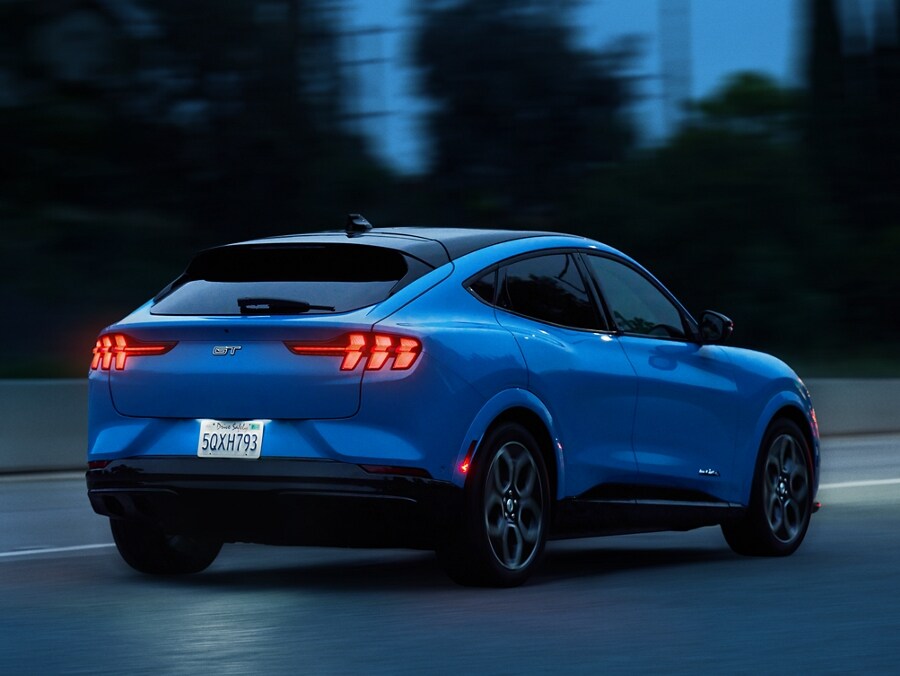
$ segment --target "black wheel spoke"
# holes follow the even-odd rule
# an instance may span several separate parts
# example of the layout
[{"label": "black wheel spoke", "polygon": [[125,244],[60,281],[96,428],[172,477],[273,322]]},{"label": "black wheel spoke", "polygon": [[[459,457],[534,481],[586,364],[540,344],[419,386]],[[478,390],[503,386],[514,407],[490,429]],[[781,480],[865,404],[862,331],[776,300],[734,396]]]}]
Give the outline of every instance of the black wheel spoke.
[{"label": "black wheel spoke", "polygon": [[783,434],[776,437],[770,445],[765,462],[765,472],[762,495],[764,508],[769,527],[773,536],[783,543],[790,544],[800,535],[808,517],[809,474],[802,450],[797,440],[789,434]]},{"label": "black wheel spoke", "polygon": [[530,451],[519,442],[507,442],[496,452],[490,465],[485,483],[484,518],[489,545],[496,560],[505,568],[513,571],[521,569],[530,563],[539,549],[543,524],[544,507],[539,468]]}]

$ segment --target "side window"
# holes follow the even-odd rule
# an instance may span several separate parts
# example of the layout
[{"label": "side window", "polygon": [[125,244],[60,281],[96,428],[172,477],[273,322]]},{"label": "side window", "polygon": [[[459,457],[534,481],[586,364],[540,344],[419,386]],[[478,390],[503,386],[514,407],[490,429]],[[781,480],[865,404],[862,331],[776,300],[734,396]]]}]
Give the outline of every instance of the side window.
[{"label": "side window", "polygon": [[589,255],[585,257],[589,268],[596,279],[609,309],[619,329],[626,333],[658,337],[684,339],[686,334],[680,311],[656,286],[641,274],[630,267],[606,257]]},{"label": "side window", "polygon": [[494,291],[496,282],[497,270],[492,270],[481,277],[470,283],[468,287],[470,291],[489,304],[494,304]]},{"label": "side window", "polygon": [[550,323],[577,328],[592,329],[600,328],[598,317],[581,275],[573,258],[565,254],[551,254],[522,260],[513,263],[505,267],[505,282],[498,301],[500,306],[522,315]]}]

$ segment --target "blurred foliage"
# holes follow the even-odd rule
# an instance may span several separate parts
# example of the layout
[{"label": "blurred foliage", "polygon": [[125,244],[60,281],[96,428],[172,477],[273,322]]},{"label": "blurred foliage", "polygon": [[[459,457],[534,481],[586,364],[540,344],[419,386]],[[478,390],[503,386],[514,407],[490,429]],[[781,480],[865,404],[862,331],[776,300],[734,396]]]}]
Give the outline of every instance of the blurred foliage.
[{"label": "blurred foliage", "polygon": [[832,0],[807,0],[809,87],[789,90],[762,73],[734,73],[713,96],[690,104],[683,127],[657,147],[639,149],[625,113],[634,96],[624,72],[629,51],[587,52],[573,48],[565,17],[553,2],[515,3],[502,0],[423,3],[423,24],[415,52],[422,68],[423,88],[438,105],[429,119],[434,155],[430,176],[442,192],[443,211],[464,223],[567,230],[608,242],[646,262],[694,313],[709,306],[726,312],[738,322],[735,343],[801,357],[814,375],[867,363],[895,363],[891,373],[900,375],[897,315],[885,309],[896,305],[899,290],[900,156],[897,145],[900,85],[898,35],[885,32],[893,17],[879,14],[876,43],[866,44],[858,27],[841,24]]},{"label": "blurred foliage", "polygon": [[843,325],[865,339],[870,337],[888,342],[894,353],[900,345],[900,315],[896,311],[900,294],[900,117],[900,1],[879,3],[872,37],[867,37],[854,2],[844,4],[843,9],[832,0],[809,0],[812,25],[808,69],[805,146],[817,179],[829,196],[849,236],[842,251],[841,265],[832,271],[837,286],[836,292],[845,309]]},{"label": "blurred foliage", "polygon": [[642,151],[627,164],[588,180],[571,216],[584,232],[595,231],[600,223],[606,241],[645,261],[694,313],[706,308],[718,309],[735,318],[738,329],[734,342],[776,351],[802,344],[808,349],[833,346],[847,337],[834,330],[845,313],[834,272],[844,266],[849,235],[810,169],[800,137],[803,123],[798,92],[784,91],[775,82],[759,74],[744,73],[732,77],[715,95],[696,103],[690,121],[662,147]]},{"label": "blurred foliage", "polygon": [[654,147],[641,146],[629,112],[636,99],[632,80],[625,74],[638,50],[632,41],[593,51],[575,43],[570,2],[555,0],[417,0],[411,54],[419,69],[421,93],[432,103],[426,123],[431,152],[429,171],[420,176],[399,176],[373,155],[347,122],[337,0],[49,0],[0,2],[0,215],[4,236],[0,272],[6,315],[18,318],[15,330],[0,331],[0,377],[82,375],[97,330],[119,318],[174,277],[199,247],[258,236],[342,226],[343,213],[362,210],[377,225],[406,223],[552,229],[580,233],[613,244],[646,264],[695,312],[708,307],[728,313],[738,324],[734,342],[791,357],[805,375],[899,373],[900,312],[900,50],[900,22],[886,11],[900,2],[882,3],[871,39],[836,0],[801,0],[806,10],[806,83],[791,90],[761,73],[733,73],[712,96],[689,104],[682,127]]},{"label": "blurred foliage", "polygon": [[371,218],[397,198],[404,185],[370,155],[362,139],[344,131],[339,120],[341,85],[332,3],[313,0],[260,3],[237,0],[173,0],[102,2],[58,0],[38,3],[25,0],[0,3],[0,211],[5,237],[0,268],[6,307],[33,334],[23,351],[19,337],[3,331],[0,344],[6,357],[0,365],[0,376],[81,374],[95,334],[170,281],[198,248],[238,239],[311,229],[342,222],[342,213],[365,205]]},{"label": "blurred foliage", "polygon": [[635,132],[624,110],[633,98],[627,81],[618,74],[631,55],[626,48],[604,53],[577,48],[558,1],[521,3],[504,0],[467,0],[456,3],[421,2],[420,29],[413,49],[421,71],[422,90],[436,104],[427,121],[434,158],[431,174],[453,216],[473,225],[521,227],[529,222],[552,221],[583,173],[599,165],[621,162],[635,142]]},{"label": "blurred foliage", "polygon": [[772,78],[764,74],[753,72],[739,72],[729,77],[726,83],[716,95],[700,101],[692,107],[701,115],[705,126],[723,126],[738,131],[762,133],[771,136],[780,136],[792,130],[791,124],[797,122],[797,114],[802,101],[802,93],[781,88]]}]

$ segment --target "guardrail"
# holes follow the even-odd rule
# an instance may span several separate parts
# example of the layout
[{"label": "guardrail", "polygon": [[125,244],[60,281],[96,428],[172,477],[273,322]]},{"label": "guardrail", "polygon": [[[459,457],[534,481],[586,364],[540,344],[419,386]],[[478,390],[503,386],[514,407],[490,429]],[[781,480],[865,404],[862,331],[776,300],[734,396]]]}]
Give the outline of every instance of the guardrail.
[{"label": "guardrail", "polygon": [[[2,419],[0,426],[0,473],[81,469],[85,467],[87,428],[87,380],[0,380],[0,408]],[[822,435],[900,432],[900,379],[809,379],[805,382],[811,391]]]}]

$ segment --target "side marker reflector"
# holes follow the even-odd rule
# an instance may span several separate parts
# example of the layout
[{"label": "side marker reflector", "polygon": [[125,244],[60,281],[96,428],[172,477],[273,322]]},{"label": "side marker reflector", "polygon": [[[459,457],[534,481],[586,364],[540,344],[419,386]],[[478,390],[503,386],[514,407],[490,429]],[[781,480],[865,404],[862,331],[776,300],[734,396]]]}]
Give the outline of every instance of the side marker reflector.
[{"label": "side marker reflector", "polygon": [[458,467],[459,473],[466,474],[469,470],[471,466],[471,461],[475,451],[477,444],[477,440],[472,440],[469,447],[463,460]]}]

